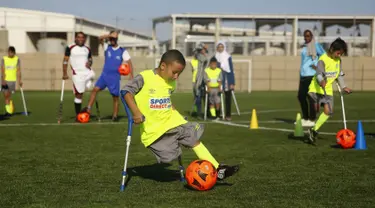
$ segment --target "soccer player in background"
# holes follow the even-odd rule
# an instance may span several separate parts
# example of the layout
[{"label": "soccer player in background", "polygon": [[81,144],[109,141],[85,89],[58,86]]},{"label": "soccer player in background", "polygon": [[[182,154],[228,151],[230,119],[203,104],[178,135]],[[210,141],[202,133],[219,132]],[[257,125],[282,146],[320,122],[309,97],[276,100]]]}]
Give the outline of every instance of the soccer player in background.
[{"label": "soccer player in background", "polygon": [[315,107],[311,105],[309,106],[308,100],[308,96],[309,86],[316,72],[318,60],[320,56],[324,54],[325,52],[322,46],[318,43],[316,43],[313,34],[310,30],[305,30],[304,33],[305,44],[304,45],[301,52],[300,78],[298,93],[298,99],[301,107],[302,115],[302,126],[308,126],[310,127],[315,125],[316,116]]},{"label": "soccer player in background", "polygon": [[[201,42],[195,50],[194,53],[195,58],[198,60],[198,64],[195,76],[195,80],[193,88],[194,93],[195,97],[195,105],[196,109],[197,109],[195,113],[192,113],[192,116],[196,116],[200,117],[202,114],[202,99],[204,99],[205,91],[205,85],[204,78],[205,70],[207,67],[209,62],[210,56],[208,53],[208,46]],[[207,110],[209,109],[205,109],[203,110]]]},{"label": "soccer player in background", "polygon": [[70,63],[72,74],[73,90],[75,97],[74,102],[76,116],[81,110],[83,94],[87,88],[91,88],[93,80],[95,75],[91,68],[93,62],[92,59],[91,51],[89,47],[85,45],[86,39],[86,35],[82,32],[77,32],[75,36],[75,43],[68,46],[66,48],[63,60],[63,79],[66,80],[69,78],[67,70],[68,66],[68,63]]},{"label": "soccer player in background", "polygon": [[319,112],[319,108],[322,104],[324,110],[319,117],[316,123],[313,127],[309,129],[309,139],[311,143],[315,143],[320,127],[325,123],[333,112],[333,84],[336,80],[344,92],[351,93],[351,89],[346,86],[344,80],[344,73],[342,67],[341,56],[347,53],[347,45],[344,40],[338,38],[331,44],[329,49],[327,53],[323,54],[319,59],[317,67],[317,72],[312,81],[309,87],[309,94],[310,104],[314,106],[317,112]]},{"label": "soccer player in background", "polygon": [[23,84],[21,78],[21,71],[20,60],[16,53],[15,47],[11,46],[8,49],[8,54],[7,56],[3,56],[1,63],[1,89],[3,92],[5,100],[5,109],[6,111],[5,116],[9,116],[13,114],[14,112],[14,107],[12,99],[11,101],[11,96],[12,92],[15,92],[16,88],[16,82],[18,81],[19,86],[22,87]]},{"label": "soccer player in background", "polygon": [[220,117],[220,111],[221,103],[220,94],[222,91],[222,71],[221,69],[217,67],[217,59],[214,57],[210,59],[209,67],[205,69],[205,74],[204,79],[206,83],[208,96],[209,98],[209,106],[211,117],[217,119]]},{"label": "soccer player in background", "polygon": [[[113,110],[112,121],[118,122],[119,101],[120,85],[121,76],[118,69],[122,64],[127,63],[130,68],[130,73],[129,80],[133,79],[133,69],[130,55],[126,49],[119,46],[118,43],[118,33],[112,30],[109,35],[104,35],[99,38],[104,45],[105,51],[105,61],[102,73],[97,81],[93,90],[91,93],[90,99],[87,108],[84,110],[90,113],[92,105],[95,101],[97,93],[108,87],[109,91],[113,98]],[[104,42],[104,40],[109,40],[109,45]]]},{"label": "soccer player in background", "polygon": [[151,150],[156,157],[159,163],[168,163],[178,158],[182,152],[180,145],[193,149],[199,159],[211,162],[218,171],[218,179],[223,179],[236,173],[239,169],[238,165],[233,166],[223,165],[219,164],[204,145],[199,140],[202,135],[204,130],[204,126],[200,124],[192,122],[187,122],[184,118],[174,107],[171,100],[171,95],[176,87],[176,80],[183,71],[186,64],[184,57],[178,50],[168,50],[162,57],[158,68],[150,70],[146,70],[142,72],[129,82],[126,85],[123,89],[126,93],[124,98],[132,113],[133,119],[135,124],[140,124],[140,130],[141,140],[145,147]]}]

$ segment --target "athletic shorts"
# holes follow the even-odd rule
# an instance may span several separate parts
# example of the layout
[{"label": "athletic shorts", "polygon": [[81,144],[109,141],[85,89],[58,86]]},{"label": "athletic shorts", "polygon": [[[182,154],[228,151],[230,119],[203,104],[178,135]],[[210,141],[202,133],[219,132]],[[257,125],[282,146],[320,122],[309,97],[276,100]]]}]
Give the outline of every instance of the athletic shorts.
[{"label": "athletic shorts", "polygon": [[199,124],[195,122],[190,122],[172,129],[168,131],[164,134],[156,141],[146,148],[151,150],[156,157],[158,163],[168,163],[176,159],[181,155],[182,151],[180,145],[184,146],[188,148],[192,148],[198,142],[204,131],[204,124]]},{"label": "athletic shorts", "polygon": [[95,85],[97,87],[101,89],[99,90],[105,90],[103,89],[108,88],[109,91],[112,96],[114,96],[118,97],[120,93],[120,77],[118,76],[110,76],[102,74],[97,81]]},{"label": "athletic shorts", "polygon": [[72,74],[73,88],[74,93],[78,93],[81,94],[83,93],[88,89],[92,88],[93,82],[95,75],[94,71],[90,70],[86,71],[88,72],[75,73],[77,74],[73,75]]},{"label": "athletic shorts", "polygon": [[9,91],[14,92],[16,89],[16,82],[14,81],[5,81],[5,85],[2,84],[1,87],[1,91]]},{"label": "athletic shorts", "polygon": [[334,103],[333,100],[334,102],[333,96],[325,96],[320,94],[309,92],[308,94],[315,104],[319,104],[319,106],[322,106],[324,104],[330,104],[332,110],[332,108]]},{"label": "athletic shorts", "polygon": [[217,88],[211,88],[209,94],[208,92],[209,100],[210,105],[220,104],[221,101],[219,89]]}]

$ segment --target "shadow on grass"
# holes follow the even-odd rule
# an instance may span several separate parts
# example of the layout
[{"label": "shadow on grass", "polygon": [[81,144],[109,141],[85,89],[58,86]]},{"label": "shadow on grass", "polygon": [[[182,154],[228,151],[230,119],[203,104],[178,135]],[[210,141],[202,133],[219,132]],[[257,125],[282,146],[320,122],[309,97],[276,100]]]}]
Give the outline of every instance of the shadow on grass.
[{"label": "shadow on grass", "polygon": [[[233,186],[233,184],[221,181],[220,181],[216,182],[216,183],[212,189],[209,190],[211,190],[221,186]],[[189,190],[192,191],[200,191],[193,188],[186,184],[185,183],[184,187]]]},{"label": "shadow on grass", "polygon": [[365,133],[364,135],[367,137],[375,138],[375,133]]},{"label": "shadow on grass", "polygon": [[277,121],[281,121],[288,124],[294,124],[295,120],[296,119],[292,119],[280,118],[273,118]]},{"label": "shadow on grass", "polygon": [[[159,182],[170,182],[179,181],[180,179],[180,171],[176,169],[177,170],[172,170],[167,168],[171,166],[171,164],[160,164],[156,163],[151,165],[141,166],[131,167],[127,169],[128,176],[124,186],[127,186],[130,181],[131,181],[132,177],[137,176],[142,178],[145,179],[153,180]],[[221,181],[218,181],[215,186],[232,186],[233,184]],[[184,187],[190,190],[198,191],[188,186],[185,181],[185,183]]]},{"label": "shadow on grass", "polygon": [[[14,113],[10,116],[6,116],[5,114],[0,115],[0,121],[7,120],[12,117],[15,116],[25,115],[23,116],[27,115],[23,112],[16,112]],[[28,113],[27,111],[28,115],[29,117],[32,113],[28,111]]]},{"label": "shadow on grass", "polygon": [[[303,137],[298,137],[294,136],[294,133],[290,133],[289,135],[288,133],[288,139],[293,140],[299,141],[306,144],[314,146],[316,146],[316,144],[311,143],[308,138],[308,135],[306,134],[305,133]],[[320,139],[322,138],[317,138]]]},{"label": "shadow on grass", "polygon": [[[25,115],[25,112],[17,112],[13,113],[13,115],[12,116]],[[30,115],[33,113],[29,111],[27,112],[29,116]]]},{"label": "shadow on grass", "polygon": [[0,121],[7,120],[10,118],[4,115],[0,115]]},{"label": "shadow on grass", "polygon": [[174,170],[166,169],[172,165],[170,164],[157,164],[156,162],[156,164],[141,166],[132,167],[128,168],[127,173],[128,171],[128,178],[126,182],[126,185],[130,181],[132,177],[137,176],[146,179],[148,179],[160,182],[170,182],[175,181],[180,179],[180,173],[178,169]]}]

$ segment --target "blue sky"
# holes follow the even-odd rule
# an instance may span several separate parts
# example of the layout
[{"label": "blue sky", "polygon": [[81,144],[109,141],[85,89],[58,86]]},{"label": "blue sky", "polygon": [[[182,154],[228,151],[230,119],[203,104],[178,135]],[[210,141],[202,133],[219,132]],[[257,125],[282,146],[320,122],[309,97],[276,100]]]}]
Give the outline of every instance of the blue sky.
[{"label": "blue sky", "polygon": [[[0,0],[1,7],[8,7],[47,11],[71,14],[98,21],[105,23],[115,24],[116,15],[120,18],[119,25],[127,29],[141,32],[147,34],[151,34],[151,19],[155,17],[163,16],[174,13],[215,13],[238,14],[307,14],[350,15],[375,15],[375,0],[316,0],[312,1],[302,0],[229,0],[191,0],[187,1],[177,0],[111,0],[106,1],[102,0],[65,0],[61,1],[53,0]],[[164,36],[171,33],[168,27],[163,26],[158,29],[158,33]]]}]

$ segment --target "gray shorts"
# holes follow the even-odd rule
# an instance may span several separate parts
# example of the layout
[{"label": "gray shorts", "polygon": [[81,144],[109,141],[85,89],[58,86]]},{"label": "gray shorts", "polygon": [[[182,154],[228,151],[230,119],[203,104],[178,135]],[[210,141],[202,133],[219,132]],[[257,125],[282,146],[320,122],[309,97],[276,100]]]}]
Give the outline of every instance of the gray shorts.
[{"label": "gray shorts", "polygon": [[320,105],[318,106],[322,106],[324,104],[330,104],[332,110],[332,108],[334,103],[333,100],[334,102],[333,96],[325,96],[320,94],[314,93],[308,92],[310,93],[308,93],[310,97],[314,102],[315,103]]},{"label": "gray shorts", "polygon": [[209,102],[211,105],[220,104],[221,100],[219,90],[218,88],[211,88],[209,93],[208,94],[209,98]]},{"label": "gray shorts", "polygon": [[6,85],[5,88],[2,84],[1,87],[1,91],[9,91],[14,92],[16,89],[16,82],[10,81],[6,81]]},{"label": "gray shorts", "polygon": [[204,125],[194,122],[189,122],[189,123],[179,126],[168,131],[163,135],[156,141],[147,147],[155,154],[158,163],[168,163],[176,159],[181,155],[182,151],[180,145],[184,146],[188,148],[191,148],[198,142],[204,131]]}]

